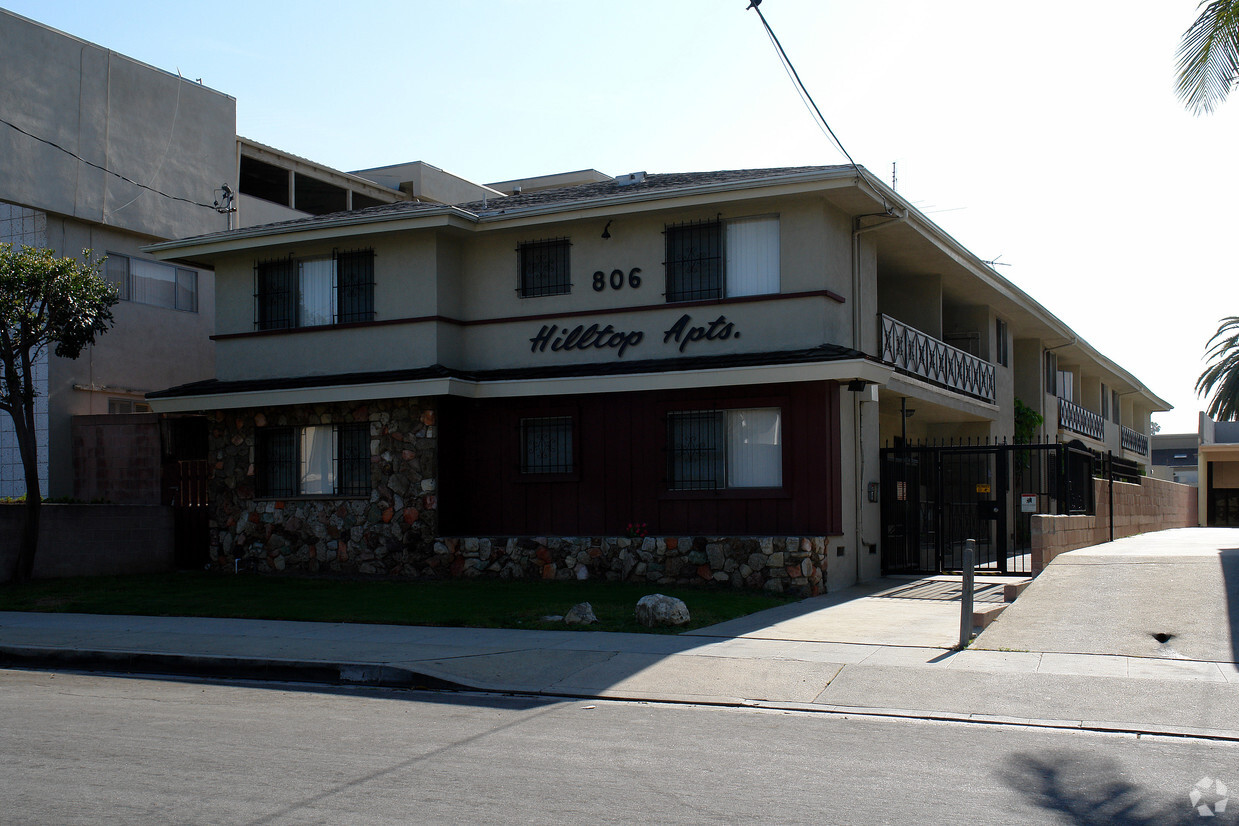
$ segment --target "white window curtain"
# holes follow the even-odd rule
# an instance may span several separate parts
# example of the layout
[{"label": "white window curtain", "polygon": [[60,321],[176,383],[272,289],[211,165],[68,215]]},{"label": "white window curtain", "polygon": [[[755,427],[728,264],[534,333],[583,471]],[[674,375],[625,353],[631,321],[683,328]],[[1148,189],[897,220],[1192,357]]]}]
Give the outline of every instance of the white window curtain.
[{"label": "white window curtain", "polygon": [[306,427],[302,429],[300,451],[301,462],[300,473],[300,493],[305,494],[330,494],[335,492],[335,477],[334,458],[336,454],[335,445],[335,428],[331,425]]},{"label": "white window curtain", "polygon": [[136,258],[130,258],[130,301],[168,308],[176,308],[176,268]]},{"label": "white window curtain", "polygon": [[310,260],[300,262],[299,300],[298,326],[328,325],[333,323],[335,315],[334,260],[327,258]]},{"label": "white window curtain", "polygon": [[779,293],[780,288],[779,271],[779,220],[777,216],[758,217],[730,220],[726,222],[726,293],[728,297]]},{"label": "white window curtain", "polygon": [[727,410],[727,452],[728,486],[741,488],[782,487],[781,411],[777,408],[760,409]]}]

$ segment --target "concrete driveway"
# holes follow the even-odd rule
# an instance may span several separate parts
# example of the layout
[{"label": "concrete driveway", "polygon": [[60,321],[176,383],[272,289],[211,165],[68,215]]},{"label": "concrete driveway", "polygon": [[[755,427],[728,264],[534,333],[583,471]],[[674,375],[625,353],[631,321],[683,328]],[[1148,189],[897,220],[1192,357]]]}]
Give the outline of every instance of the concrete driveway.
[{"label": "concrete driveway", "polygon": [[1059,555],[974,643],[974,649],[1117,655],[1228,663],[1239,663],[1239,528],[1187,528],[1146,534]]}]

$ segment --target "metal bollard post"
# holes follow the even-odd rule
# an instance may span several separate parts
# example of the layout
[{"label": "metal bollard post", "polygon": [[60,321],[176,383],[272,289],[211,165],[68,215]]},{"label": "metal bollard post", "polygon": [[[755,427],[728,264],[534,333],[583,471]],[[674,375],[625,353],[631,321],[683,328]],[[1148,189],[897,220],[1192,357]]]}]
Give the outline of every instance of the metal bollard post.
[{"label": "metal bollard post", "polygon": [[976,541],[972,539],[966,539],[963,554],[961,605],[960,636],[959,649],[964,650],[970,642],[973,625],[974,570],[976,553]]}]

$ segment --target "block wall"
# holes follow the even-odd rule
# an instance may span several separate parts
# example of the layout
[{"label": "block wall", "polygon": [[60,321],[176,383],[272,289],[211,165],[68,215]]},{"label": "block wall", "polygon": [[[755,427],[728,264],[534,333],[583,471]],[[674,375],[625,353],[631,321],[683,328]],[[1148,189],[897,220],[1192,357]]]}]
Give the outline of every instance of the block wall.
[{"label": "block wall", "polygon": [[[1140,485],[1114,482],[1114,505],[1113,535],[1115,539],[1148,532],[1198,525],[1197,506],[1198,491],[1196,487],[1145,476]],[[1110,484],[1104,480],[1094,479],[1096,515],[1034,515],[1031,520],[1032,540],[1032,569],[1035,576],[1059,553],[1110,541]]]}]

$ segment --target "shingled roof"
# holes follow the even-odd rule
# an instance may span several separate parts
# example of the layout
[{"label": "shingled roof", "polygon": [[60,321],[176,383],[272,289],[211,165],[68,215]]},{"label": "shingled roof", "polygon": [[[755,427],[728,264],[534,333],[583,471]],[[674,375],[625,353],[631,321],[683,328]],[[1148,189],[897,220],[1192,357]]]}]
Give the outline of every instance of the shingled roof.
[{"label": "shingled roof", "polygon": [[854,359],[874,360],[860,351],[834,344],[824,344],[807,349],[676,358],[648,359],[626,362],[616,361],[474,371],[456,369],[437,364],[422,368],[266,379],[224,381],[209,379],[146,394],[151,399],[187,397],[235,393],[424,380],[439,378],[453,378],[481,383],[503,381],[645,374],[673,371],[704,370],[827,362]]},{"label": "shingled roof", "polygon": [[[371,219],[380,221],[425,214],[453,213],[466,218],[472,216],[477,220],[499,217],[509,212],[524,209],[564,207],[604,201],[610,198],[670,195],[677,191],[712,185],[721,185],[768,180],[773,182],[805,175],[853,169],[849,166],[811,166],[682,173],[647,174],[638,182],[622,184],[614,180],[558,188],[449,205],[416,201],[401,201],[354,210],[298,218],[206,234],[183,240],[197,242],[240,235],[251,236],[269,232],[284,232],[347,221],[351,223]],[[164,242],[172,246],[178,242]]]}]

